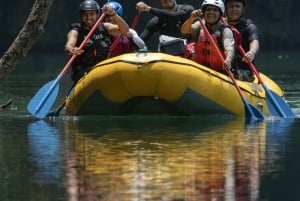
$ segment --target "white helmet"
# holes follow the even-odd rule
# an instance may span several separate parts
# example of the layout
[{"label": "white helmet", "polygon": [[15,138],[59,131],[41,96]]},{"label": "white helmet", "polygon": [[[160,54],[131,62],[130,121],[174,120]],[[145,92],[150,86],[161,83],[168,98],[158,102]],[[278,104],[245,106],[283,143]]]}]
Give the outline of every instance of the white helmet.
[{"label": "white helmet", "polygon": [[225,7],[223,1],[221,0],[204,0],[201,7],[201,10],[204,11],[206,6],[208,5],[212,5],[218,7],[220,10],[222,14],[220,15],[223,15],[225,11]]}]

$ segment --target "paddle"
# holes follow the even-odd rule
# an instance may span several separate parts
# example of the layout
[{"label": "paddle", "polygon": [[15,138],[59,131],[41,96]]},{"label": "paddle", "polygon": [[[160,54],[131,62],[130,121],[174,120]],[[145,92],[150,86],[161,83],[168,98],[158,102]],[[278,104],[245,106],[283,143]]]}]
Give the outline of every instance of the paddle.
[{"label": "paddle", "polygon": [[[135,29],[135,28],[140,17],[140,12],[138,12],[135,16],[131,25],[130,28]],[[117,46],[120,41],[121,38],[119,37],[117,37],[110,47],[110,51],[111,51]]]},{"label": "paddle", "polygon": [[71,93],[76,84],[75,82],[69,90],[66,97],[59,107],[57,108],[53,111],[48,112],[48,114],[46,116],[48,117],[59,116],[59,115],[61,111],[65,106],[66,104],[66,100]]},{"label": "paddle", "polygon": [[[253,63],[252,62],[248,62],[248,64],[251,70],[256,76],[258,79],[259,83],[261,83],[264,89],[266,94],[266,98],[267,104],[269,108],[270,113],[274,116],[279,116],[285,118],[293,118],[296,116],[295,115],[291,109],[285,101],[277,94],[268,88],[266,84],[265,84],[263,80],[260,76]],[[245,51],[241,45],[240,46],[239,44],[238,49],[243,56],[245,55]]]},{"label": "paddle", "polygon": [[[59,116],[60,113],[63,108],[65,107],[66,103],[66,98],[59,107],[53,111],[49,112],[46,116],[48,117]],[[131,28],[133,29],[135,28],[140,17],[140,12],[138,12],[134,18],[133,23],[132,21]],[[112,51],[119,42],[120,40],[119,36],[113,43],[110,47],[110,51],[111,49]],[[69,91],[67,96],[68,96],[74,87],[76,85],[73,85]]]},{"label": "paddle", "polygon": [[[78,55],[73,55],[67,63],[61,72],[56,78],[56,79],[49,82],[44,85],[35,95],[28,104],[27,109],[32,115],[38,118],[43,118],[45,117],[55,101],[59,90],[59,82],[62,77],[67,71]],[[99,18],[80,45],[78,49],[82,49],[93,34],[97,28],[100,23],[102,22],[105,17],[105,16],[104,12]]]},{"label": "paddle", "polygon": [[[264,119],[263,115],[253,106],[249,103],[248,102],[242,93],[240,88],[237,82],[232,73],[229,69],[225,69],[227,73],[231,79],[235,86],[244,104],[245,110],[245,116],[248,120],[249,118],[258,119]],[[214,40],[213,39],[207,28],[202,21],[202,19],[200,19],[200,24],[209,40],[217,52],[219,58],[223,63],[224,61],[224,60],[223,56]]]},{"label": "paddle", "polygon": [[[258,79],[259,83],[261,83],[265,91],[266,95],[266,99],[267,103],[270,113],[274,116],[278,116],[286,118],[293,118],[296,116],[295,115],[291,109],[285,101],[277,94],[269,89],[260,76],[253,63],[254,62],[248,62],[248,64],[251,70],[256,76]],[[244,49],[241,44],[242,43],[237,43],[237,47],[242,56],[244,56],[246,53]],[[224,19],[225,18],[221,18],[221,21],[225,24],[227,24]],[[238,32],[238,31],[234,26],[233,28]],[[240,36],[241,37],[240,33],[238,33]]]}]

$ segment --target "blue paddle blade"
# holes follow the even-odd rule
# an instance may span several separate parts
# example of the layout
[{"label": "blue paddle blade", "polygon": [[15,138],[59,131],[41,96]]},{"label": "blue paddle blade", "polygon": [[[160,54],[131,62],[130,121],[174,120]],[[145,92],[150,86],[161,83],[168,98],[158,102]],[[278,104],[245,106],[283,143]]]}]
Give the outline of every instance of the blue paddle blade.
[{"label": "blue paddle blade", "polygon": [[242,97],[243,103],[244,101],[245,111],[245,115],[246,119],[259,119],[263,120],[264,118],[264,117],[261,112],[257,110],[258,109],[254,107],[254,106],[247,102],[248,101],[244,98],[246,97]]},{"label": "blue paddle blade", "polygon": [[271,114],[274,116],[278,116],[286,118],[293,118],[296,116],[288,105],[279,95],[272,91],[265,88],[266,94],[267,94],[266,98],[267,104]]},{"label": "blue paddle blade", "polygon": [[44,118],[47,114],[54,103],[56,99],[59,90],[59,86],[57,80],[55,80],[49,82],[42,87],[31,100],[28,105],[27,108],[28,111],[34,116],[38,118]]}]

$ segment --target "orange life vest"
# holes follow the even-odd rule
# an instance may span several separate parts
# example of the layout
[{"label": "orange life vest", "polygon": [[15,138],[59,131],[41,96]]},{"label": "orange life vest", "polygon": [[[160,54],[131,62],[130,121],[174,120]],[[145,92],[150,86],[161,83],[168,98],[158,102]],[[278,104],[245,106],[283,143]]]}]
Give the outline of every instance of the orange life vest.
[{"label": "orange life vest", "polygon": [[[223,67],[223,63],[220,59],[217,53],[217,51],[211,43],[208,38],[205,34],[203,29],[201,29],[199,36],[198,41],[195,45],[195,55],[194,60],[199,63],[212,68],[218,71],[224,71]],[[212,34],[212,37],[215,42],[220,48],[222,50],[224,49],[222,43],[220,42],[221,41],[221,36],[223,32],[220,28],[219,30]],[[223,56],[224,59],[225,57],[223,51],[221,51]]]}]

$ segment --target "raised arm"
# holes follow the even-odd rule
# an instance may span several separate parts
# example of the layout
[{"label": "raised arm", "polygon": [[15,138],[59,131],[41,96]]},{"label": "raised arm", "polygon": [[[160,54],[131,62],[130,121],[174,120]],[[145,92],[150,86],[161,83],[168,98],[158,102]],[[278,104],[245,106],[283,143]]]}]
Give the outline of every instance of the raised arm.
[{"label": "raised arm", "polygon": [[183,34],[191,34],[192,32],[192,25],[202,14],[201,10],[200,9],[192,11],[192,13],[191,13],[189,18],[185,21],[181,28],[182,35]]},{"label": "raised arm", "polygon": [[177,9],[177,11],[172,12],[162,9],[155,8],[151,8],[149,12],[154,15],[160,18],[167,20],[172,20],[176,19],[179,20],[184,21],[189,17],[191,13],[194,9],[193,6],[189,5],[182,5],[180,9]]},{"label": "raised arm", "polygon": [[123,20],[123,18],[118,15],[114,10],[112,6],[106,6],[108,5],[104,6],[103,7],[102,9],[105,14],[110,16],[112,17],[115,24],[109,23],[103,23],[105,28],[108,33],[108,34],[112,35],[123,34],[127,34],[129,31],[129,27],[127,23]]},{"label": "raised arm", "polygon": [[145,3],[143,2],[138,2],[136,5],[136,9],[141,12],[148,12],[160,18],[167,20],[167,21],[171,20],[171,21],[175,19],[179,20],[184,21],[189,17],[191,12],[194,10],[193,6],[189,5],[181,5],[180,9],[178,9],[175,11],[170,12],[170,11],[163,9],[155,8],[151,7]]}]

